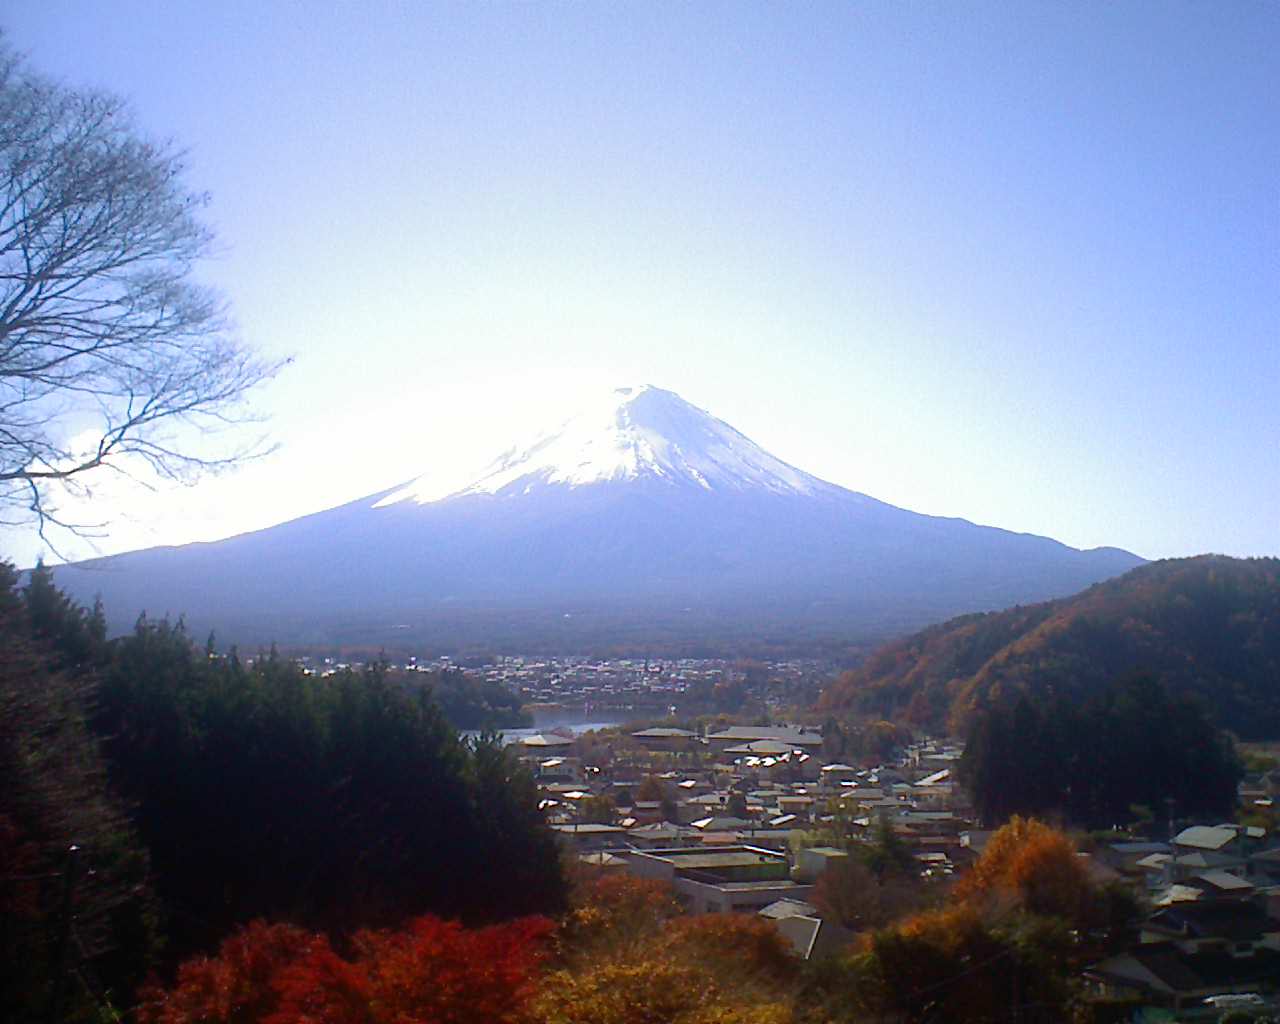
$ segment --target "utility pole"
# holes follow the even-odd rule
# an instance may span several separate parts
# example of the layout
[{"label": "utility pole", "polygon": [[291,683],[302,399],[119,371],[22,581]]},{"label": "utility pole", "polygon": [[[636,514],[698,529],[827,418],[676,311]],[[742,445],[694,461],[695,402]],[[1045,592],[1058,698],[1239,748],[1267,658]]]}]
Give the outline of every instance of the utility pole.
[{"label": "utility pole", "polygon": [[63,877],[63,887],[60,912],[59,930],[52,963],[52,974],[48,1024],[58,1024],[61,1019],[61,1006],[66,970],[67,955],[73,918],[74,891],[77,879],[81,849],[78,845],[73,844],[68,848]]}]

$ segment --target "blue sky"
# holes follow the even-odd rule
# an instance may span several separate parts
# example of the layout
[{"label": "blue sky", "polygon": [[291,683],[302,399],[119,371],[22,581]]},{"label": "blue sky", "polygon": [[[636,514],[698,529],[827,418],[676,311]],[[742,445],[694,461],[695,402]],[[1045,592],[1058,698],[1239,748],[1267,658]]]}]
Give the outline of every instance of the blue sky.
[{"label": "blue sky", "polygon": [[[143,129],[189,148],[191,186],[209,190],[222,253],[200,272],[227,293],[246,339],[295,363],[258,397],[280,450],[240,472],[177,494],[102,485],[85,516],[112,519],[98,551],[225,535],[337,504],[426,472],[461,480],[528,428],[556,418],[588,388],[651,381],[713,412],[783,459],[832,481],[915,510],[1052,536],[1076,546],[1120,545],[1150,558],[1203,552],[1280,555],[1280,9],[1275,3],[978,4],[509,4],[44,2],[5,11],[0,26],[36,69],[129,96]],[[10,532],[0,544],[21,563],[40,550],[38,539]]]}]

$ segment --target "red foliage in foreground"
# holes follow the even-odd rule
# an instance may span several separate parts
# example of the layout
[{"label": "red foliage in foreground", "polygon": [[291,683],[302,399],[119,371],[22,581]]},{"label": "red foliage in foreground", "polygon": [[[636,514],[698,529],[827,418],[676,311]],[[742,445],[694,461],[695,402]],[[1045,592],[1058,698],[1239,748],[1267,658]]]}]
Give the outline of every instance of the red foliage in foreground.
[{"label": "red foliage in foreground", "polygon": [[326,939],[294,927],[254,922],[223,943],[218,959],[202,958],[183,965],[174,989],[148,991],[138,1012],[140,1024],[478,1024],[513,1024],[522,1019],[553,923],[544,917],[527,917],[505,924],[473,930],[427,915],[414,921],[403,931],[363,931],[355,936],[353,960],[337,955]]}]

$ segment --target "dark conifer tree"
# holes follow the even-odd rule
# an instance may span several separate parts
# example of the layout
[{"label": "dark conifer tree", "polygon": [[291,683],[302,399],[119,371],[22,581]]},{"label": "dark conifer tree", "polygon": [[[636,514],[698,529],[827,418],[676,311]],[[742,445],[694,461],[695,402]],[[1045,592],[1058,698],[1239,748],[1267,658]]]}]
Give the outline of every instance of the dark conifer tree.
[{"label": "dark conifer tree", "polygon": [[140,621],[133,634],[114,643],[103,686],[98,723],[130,796],[137,802],[139,824],[153,854],[176,956],[211,948],[236,924],[263,915],[335,932],[394,924],[423,911],[484,921],[560,907],[564,890],[552,835],[543,822],[530,776],[492,741],[469,748],[447,722],[426,688],[407,688],[388,679],[385,665],[315,677],[275,652],[247,664],[234,653],[224,658],[193,646],[180,623]]},{"label": "dark conifer tree", "polygon": [[[0,562],[0,1019],[16,1022],[53,1019],[78,1020],[97,1016],[109,1002],[125,1006],[157,951],[157,908],[148,884],[148,858],[109,783],[98,743],[85,723],[94,681],[82,662],[92,661],[93,633],[90,620],[49,586],[46,573],[37,571],[28,590],[20,595],[12,568]],[[63,654],[53,649],[51,639],[67,645]]]},{"label": "dark conifer tree", "polygon": [[1193,697],[1174,698],[1155,676],[1136,672],[1078,707],[1062,698],[1037,706],[1020,694],[1009,707],[999,703],[976,713],[959,774],[983,820],[992,824],[1013,815],[1061,815],[1074,823],[1105,828],[1128,821],[1133,805],[1160,807],[1171,797],[1187,815],[1228,816],[1233,808],[1241,768],[1230,739],[1216,728]]}]

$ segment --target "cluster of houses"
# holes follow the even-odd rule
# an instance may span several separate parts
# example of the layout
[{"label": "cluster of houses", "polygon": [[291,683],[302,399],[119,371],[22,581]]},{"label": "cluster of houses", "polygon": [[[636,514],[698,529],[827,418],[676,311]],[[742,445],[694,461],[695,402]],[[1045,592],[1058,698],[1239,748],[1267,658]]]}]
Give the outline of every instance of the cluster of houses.
[{"label": "cluster of houses", "polygon": [[1179,1014],[1179,1018],[1195,1019],[1197,1012],[1210,1018],[1226,1008],[1273,1010],[1280,981],[1280,847],[1260,828],[1224,823],[1185,827],[1166,842],[1117,842],[1101,847],[1097,856],[1145,895],[1150,912],[1139,928],[1139,941],[1123,953],[1091,966],[1085,977],[1101,996],[1134,997]]},{"label": "cluster of houses", "polygon": [[[635,716],[708,713],[721,710],[735,711],[745,702],[770,709],[809,702],[833,675],[834,665],[821,659],[800,658],[753,661],[719,658],[594,658],[582,656],[552,656],[490,655],[456,658],[448,655],[410,656],[389,666],[398,672],[455,672],[474,680],[501,685],[516,695],[525,707],[584,714],[587,721],[614,721]],[[329,676],[346,669],[362,669],[366,663],[304,654],[295,659],[307,675]],[[737,704],[719,692],[722,688],[738,697]]]},{"label": "cluster of houses", "polygon": [[[888,815],[931,870],[948,871],[970,856],[960,835],[971,818],[951,777],[957,749],[913,748],[900,765],[861,768],[826,758],[822,734],[799,727],[733,726],[703,736],[677,728],[654,728],[631,733],[629,755],[616,758],[605,768],[585,763],[571,752],[576,742],[571,736],[548,733],[527,737],[521,741],[538,783],[547,817],[565,840],[584,853],[662,846],[713,848],[745,843],[785,854],[837,808],[856,827],[870,828],[879,816]],[[612,800],[617,810],[609,823],[583,821],[582,808],[600,796]]]},{"label": "cluster of houses", "polygon": [[[954,776],[960,748],[932,741],[905,748],[889,763],[872,767],[846,764],[832,754],[820,733],[800,726],[734,726],[705,733],[663,726],[620,735],[614,749],[584,746],[570,734],[546,733],[523,738],[522,753],[537,779],[543,808],[562,841],[586,861],[669,882],[690,913],[752,912],[772,918],[800,955],[807,958],[831,953],[854,939],[851,933],[823,916],[811,898],[823,871],[849,853],[833,845],[812,845],[814,833],[856,835],[886,822],[911,850],[922,876],[953,875],[978,858],[991,833],[976,827],[973,812]],[[1189,825],[1162,841],[1104,843],[1083,859],[1098,882],[1126,882],[1140,894],[1148,912],[1131,949],[1091,966],[1085,979],[1098,998],[1126,999],[1190,1020],[1243,1002],[1269,1008],[1280,985],[1280,848],[1260,829],[1226,823]]]},{"label": "cluster of houses", "polygon": [[408,671],[454,670],[472,678],[502,685],[515,693],[526,706],[579,710],[613,719],[613,715],[667,714],[670,708],[684,709],[680,713],[697,713],[716,709],[718,688],[725,687],[763,707],[810,700],[832,675],[833,665],[817,659],[786,659],[752,662],[715,658],[592,658],[576,656],[538,657],[503,655],[483,659],[413,658],[399,668]]},{"label": "cluster of houses", "polygon": [[[848,856],[845,850],[807,843],[837,813],[851,831],[871,830],[882,816],[908,841],[924,873],[949,874],[978,855],[971,845],[971,814],[952,776],[960,749],[941,745],[912,746],[895,764],[860,768],[830,757],[821,733],[798,726],[735,726],[703,734],[661,726],[631,733],[602,766],[578,755],[579,741],[569,734],[543,733],[522,739],[523,754],[538,782],[543,809],[564,843],[591,862],[670,882],[689,912],[750,912],[770,916],[805,958],[834,950],[853,937],[833,922],[825,922],[809,900],[819,877],[832,861]],[[613,812],[600,821],[601,799]]]}]

